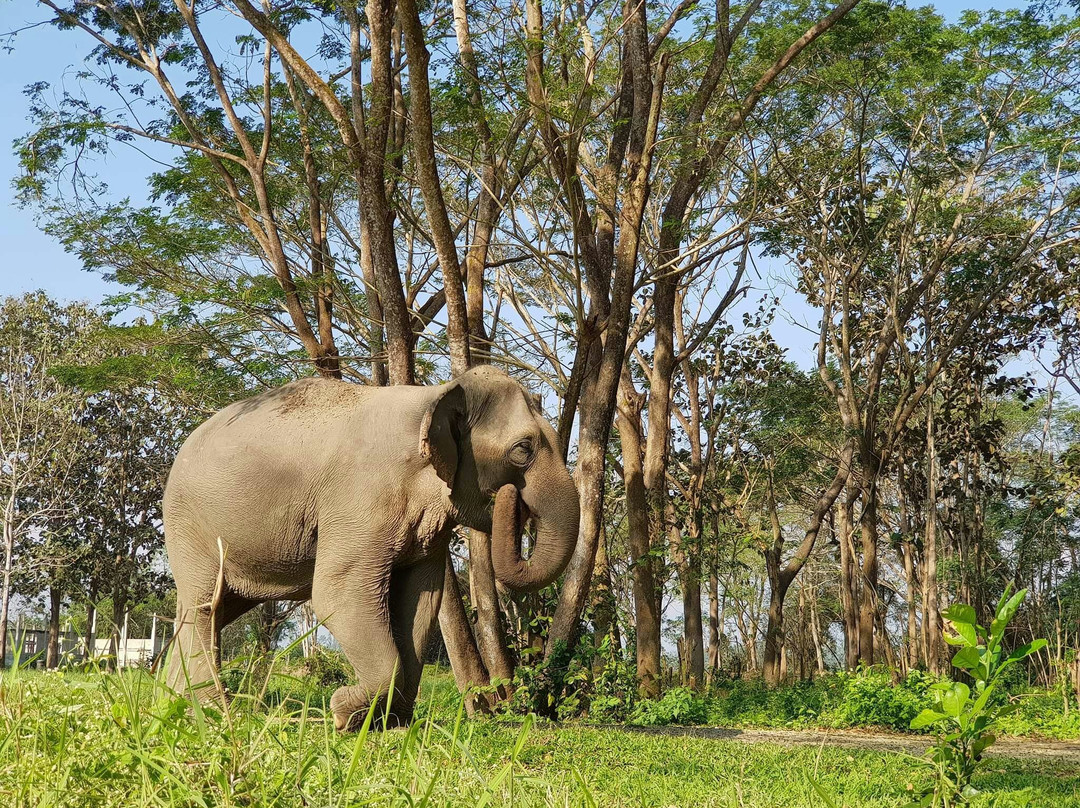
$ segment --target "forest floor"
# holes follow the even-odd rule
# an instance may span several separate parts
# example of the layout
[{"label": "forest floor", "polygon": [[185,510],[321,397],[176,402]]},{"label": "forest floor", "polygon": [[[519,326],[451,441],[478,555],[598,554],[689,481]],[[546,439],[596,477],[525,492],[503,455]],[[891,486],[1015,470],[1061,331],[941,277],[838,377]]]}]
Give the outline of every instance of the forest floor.
[{"label": "forest floor", "polygon": [[[932,740],[926,736],[855,729],[804,730],[672,726],[658,727],[641,727],[614,725],[597,725],[596,729],[638,733],[649,735],[686,737],[752,744],[764,743],[785,746],[822,746],[884,752],[902,752],[914,755],[924,755]],[[985,753],[990,756],[1032,760],[1056,760],[1080,768],[1080,742],[1073,742],[1032,738],[1001,737]]]}]

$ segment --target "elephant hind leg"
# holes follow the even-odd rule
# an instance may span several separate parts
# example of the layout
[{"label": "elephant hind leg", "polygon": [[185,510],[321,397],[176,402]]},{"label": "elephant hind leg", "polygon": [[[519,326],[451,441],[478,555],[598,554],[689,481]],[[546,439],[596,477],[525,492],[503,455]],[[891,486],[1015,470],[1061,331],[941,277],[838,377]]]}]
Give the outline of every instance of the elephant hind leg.
[{"label": "elephant hind leg", "polygon": [[401,701],[395,707],[394,712],[402,717],[404,723],[411,721],[419,689],[423,667],[423,660],[439,614],[445,569],[445,554],[437,554],[436,558],[430,558],[404,569],[395,570],[391,578],[390,601],[393,632],[402,662],[398,689]]},{"label": "elephant hind leg", "polygon": [[403,723],[404,715],[399,715],[397,705],[403,701],[401,659],[391,630],[388,592],[390,571],[376,568],[355,569],[321,566],[317,563],[313,582],[312,605],[316,615],[339,642],[357,676],[357,684],[338,688],[332,696],[330,704],[336,730],[353,731],[361,726],[371,705],[375,704],[375,722],[381,727],[384,716],[391,727]]},{"label": "elephant hind leg", "polygon": [[168,686],[178,692],[191,692],[198,697],[204,698],[211,693],[216,695],[215,674],[220,662],[219,651],[220,626],[217,626],[210,609],[193,605],[191,597],[178,592],[176,620],[169,663]]},{"label": "elephant hind leg", "polygon": [[226,590],[219,593],[217,602],[213,602],[213,597],[193,605],[190,594],[178,592],[175,638],[172,643],[167,684],[177,692],[192,691],[196,697],[203,699],[212,698],[223,699],[225,695],[221,688],[217,671],[221,669],[220,639],[223,628],[258,604],[258,601],[246,599]]}]

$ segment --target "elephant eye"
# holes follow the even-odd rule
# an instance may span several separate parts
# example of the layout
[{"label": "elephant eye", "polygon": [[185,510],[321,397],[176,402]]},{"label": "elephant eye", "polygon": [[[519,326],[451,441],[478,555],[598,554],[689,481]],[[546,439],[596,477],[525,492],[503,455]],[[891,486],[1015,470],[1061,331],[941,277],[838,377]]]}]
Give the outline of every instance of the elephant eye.
[{"label": "elephant eye", "polygon": [[510,449],[508,456],[511,463],[517,466],[524,467],[531,461],[533,453],[533,446],[531,440],[526,439],[518,442]]}]

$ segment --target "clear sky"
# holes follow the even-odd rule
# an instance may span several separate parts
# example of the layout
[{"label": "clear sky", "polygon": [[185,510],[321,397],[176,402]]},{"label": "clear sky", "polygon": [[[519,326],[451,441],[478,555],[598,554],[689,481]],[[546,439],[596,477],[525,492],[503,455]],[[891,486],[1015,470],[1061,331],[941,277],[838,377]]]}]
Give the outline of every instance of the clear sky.
[{"label": "clear sky", "polygon": [[[60,244],[37,229],[32,212],[18,208],[10,182],[19,170],[12,143],[28,131],[26,85],[36,81],[48,81],[53,88],[76,86],[71,76],[89,50],[86,37],[74,32],[60,32],[48,26],[32,26],[48,18],[48,9],[31,0],[0,0],[0,34],[21,31],[13,40],[5,37],[6,50],[0,51],[0,155],[0,285],[0,296],[41,288],[58,298],[98,301],[115,288],[95,274],[84,271],[76,257],[66,254]],[[146,161],[126,149],[111,155],[101,169],[114,193],[141,198],[145,190],[144,179],[150,168]],[[956,18],[963,9],[1007,8],[1022,5],[1014,0],[943,0],[936,5],[949,18]],[[802,353],[812,341],[798,325],[780,322],[775,329],[777,340]],[[749,296],[755,300],[772,285],[763,267],[764,279],[752,278],[755,288]],[[791,306],[789,317],[813,328],[816,322],[809,310],[802,317],[788,295]],[[804,364],[808,357],[792,355],[792,359]]]}]

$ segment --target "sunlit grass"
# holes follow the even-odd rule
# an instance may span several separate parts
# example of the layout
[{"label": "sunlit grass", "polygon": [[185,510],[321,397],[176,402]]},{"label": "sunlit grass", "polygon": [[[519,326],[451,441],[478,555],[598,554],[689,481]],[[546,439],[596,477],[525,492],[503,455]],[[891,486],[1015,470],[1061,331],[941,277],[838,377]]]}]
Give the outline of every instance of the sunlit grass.
[{"label": "sunlit grass", "polygon": [[[351,806],[746,806],[822,806],[811,785],[812,777],[842,806],[900,806],[910,784],[922,776],[917,761],[896,754],[741,743],[570,725],[558,726],[528,719],[519,724],[466,718],[446,671],[426,674],[420,717],[409,729],[381,732],[371,725],[355,735],[338,735],[325,717],[330,691],[281,673],[256,673],[252,665],[246,683],[227,710],[187,704],[147,674],[6,672],[0,682],[0,806],[111,806],[137,808],[156,806],[278,806],[324,808]],[[987,792],[976,804],[1080,807],[1080,772],[1059,765],[995,759],[977,784]]]}]

